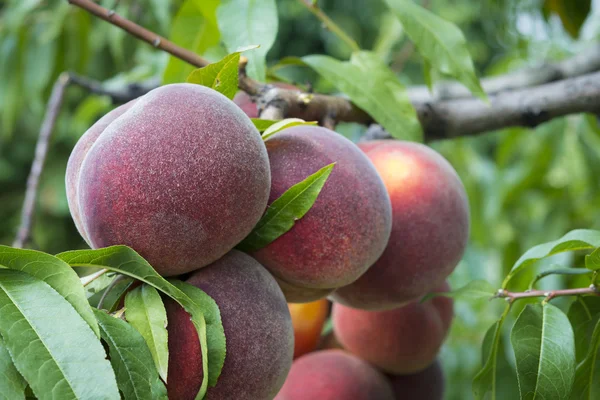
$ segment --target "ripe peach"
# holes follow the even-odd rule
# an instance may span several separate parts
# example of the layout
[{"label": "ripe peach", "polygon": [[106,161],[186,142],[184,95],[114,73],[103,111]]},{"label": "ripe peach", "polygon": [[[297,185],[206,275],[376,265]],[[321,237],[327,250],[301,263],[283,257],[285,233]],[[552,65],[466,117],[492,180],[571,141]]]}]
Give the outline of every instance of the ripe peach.
[{"label": "ripe peach", "polygon": [[181,274],[209,264],[225,254],[249,234],[265,210],[270,186],[270,173],[266,149],[259,134],[247,116],[225,96],[209,88],[191,84],[174,84],[160,87],[146,94],[102,131],[86,154],[81,154],[77,148],[71,158],[69,169],[71,209],[91,247],[98,248],[122,243],[133,248],[149,261],[160,274],[168,276]]},{"label": "ripe peach", "polygon": [[329,301],[322,299],[313,302],[301,304],[288,304],[294,329],[294,336],[295,340],[294,351],[294,358],[297,358],[316,349],[318,343],[321,337],[321,333],[329,312]]},{"label": "ripe peach", "polygon": [[275,400],[304,400],[308,399],[331,400],[393,400],[394,396],[390,384],[381,373],[359,358],[341,350],[326,350],[308,354],[297,359],[293,364],[285,383]]},{"label": "ripe peach", "polygon": [[77,195],[78,190],[77,185],[79,181],[80,168],[88,152],[97,139],[112,122],[119,117],[133,106],[138,99],[133,100],[114,109],[101,118],[84,133],[78,141],[72,152],[68,162],[66,173],[66,188],[68,204],[75,224],[77,229],[86,242],[91,245],[81,221],[81,218],[77,204]]},{"label": "ripe peach", "polygon": [[359,144],[374,164],[385,184],[391,199],[393,214],[392,233],[384,253],[370,269],[355,282],[336,291],[331,297],[336,301],[351,307],[369,310],[380,310],[396,308],[423,295],[442,283],[460,261],[467,243],[469,228],[469,207],[464,187],[451,165],[439,154],[425,145],[409,142],[388,140],[368,142]]},{"label": "ripe peach", "polygon": [[[335,335],[344,348],[388,373],[393,374],[412,374],[423,370],[433,363],[449,330],[453,316],[453,300],[446,297],[436,297],[424,303],[414,302],[396,309],[381,311],[368,311],[350,308],[340,304],[333,304],[332,315]],[[445,291],[449,288],[445,285],[436,291]]]},{"label": "ripe peach", "polygon": [[272,172],[272,179],[269,203],[271,203],[292,186],[328,164],[335,162],[335,166],[312,208],[287,232],[265,247],[253,253],[254,257],[273,273],[281,283],[288,302],[304,302],[316,300],[334,289],[352,283],[374,263],[384,250],[391,230],[391,208],[389,198],[382,181],[371,162],[351,141],[328,129],[314,126],[296,126],[277,133],[265,141]]},{"label": "ripe peach", "polygon": [[[193,273],[187,282],[201,289],[211,296],[219,306],[225,333],[227,351],[224,365],[216,386],[208,388],[206,400],[271,400],[281,388],[291,366],[294,346],[293,328],[290,316],[283,294],[272,276],[257,262],[246,254],[233,250],[214,263]],[[203,377],[201,351],[196,331],[187,313],[174,301],[166,300],[169,339],[168,394],[170,399],[193,400],[199,389]]]}]

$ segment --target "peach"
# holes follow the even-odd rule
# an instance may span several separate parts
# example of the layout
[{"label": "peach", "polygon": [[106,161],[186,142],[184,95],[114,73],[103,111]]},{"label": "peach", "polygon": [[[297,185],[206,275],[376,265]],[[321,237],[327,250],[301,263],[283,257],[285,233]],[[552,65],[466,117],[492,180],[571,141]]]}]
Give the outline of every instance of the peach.
[{"label": "peach", "polygon": [[322,331],[329,312],[329,301],[325,299],[321,299],[313,302],[300,304],[288,304],[292,320],[294,331],[294,359],[306,354],[315,350],[320,340]]},{"label": "peach", "polygon": [[[250,120],[232,101],[210,88],[191,84],[175,84],[159,87],[140,98],[118,118],[108,124],[93,142],[87,153],[76,149],[69,162],[68,184],[71,210],[91,247],[96,248],[119,244],[128,245],[145,257],[160,274],[167,276],[182,274],[214,262],[230,250],[251,232],[266,208],[270,185],[270,173],[267,155],[262,139]],[[89,149],[86,143],[80,149]]]},{"label": "peach", "polygon": [[78,206],[77,205],[77,193],[78,191],[77,184],[79,180],[80,168],[88,152],[97,139],[112,122],[119,117],[133,106],[138,99],[133,100],[114,109],[101,118],[84,133],[78,141],[71,154],[68,163],[66,173],[66,188],[68,204],[76,227],[80,234],[88,244],[90,244],[82,224]]},{"label": "peach", "polygon": [[326,128],[305,125],[285,129],[269,138],[266,143],[272,174],[270,204],[292,186],[327,165],[336,162],[335,166],[312,208],[287,232],[263,248],[253,252],[253,256],[263,265],[272,272],[281,284],[288,302],[306,302],[315,300],[326,295],[333,289],[350,284],[366,271],[379,257],[385,248],[391,229],[391,204],[384,185],[373,165],[361,150],[348,139]]},{"label": "peach", "polygon": [[385,376],[361,359],[341,350],[326,350],[308,354],[299,358],[294,362],[284,385],[275,400],[304,400],[308,399],[331,400],[393,400],[394,396],[390,384],[386,380]]},{"label": "peach", "polygon": [[432,365],[428,367],[424,370],[415,374],[409,375],[387,376],[391,384],[396,400],[412,399],[425,400],[443,400],[445,385],[444,373],[439,361],[435,361]]},{"label": "peach", "polygon": [[[216,386],[208,388],[206,400],[230,399],[243,400],[272,400],[282,386],[292,363],[294,344],[293,329],[289,311],[282,292],[273,278],[260,264],[246,254],[233,250],[214,263],[193,273],[187,282],[201,289],[213,298],[219,307],[225,333],[227,351],[224,365]],[[168,318],[169,350],[169,360],[167,386],[169,399],[193,400],[199,389],[203,376],[201,350],[196,331],[187,313],[174,301],[167,299],[165,303]]]},{"label": "peach", "polygon": [[463,184],[453,168],[440,154],[422,144],[392,140],[367,142],[359,144],[374,164],[385,184],[391,199],[393,213],[392,232],[387,246],[383,254],[371,268],[355,282],[336,291],[331,297],[336,301],[351,307],[369,310],[380,310],[396,308],[425,294],[443,282],[461,259],[467,243],[469,231],[469,205]]},{"label": "peach", "polygon": [[[335,335],[344,348],[386,372],[392,374],[412,374],[423,370],[433,363],[448,333],[453,316],[453,302],[451,298],[443,297],[436,297],[423,303],[415,302],[393,310],[377,311],[368,311],[352,308],[339,304],[333,304],[332,315]],[[446,291],[448,286],[439,287],[437,291]]]}]

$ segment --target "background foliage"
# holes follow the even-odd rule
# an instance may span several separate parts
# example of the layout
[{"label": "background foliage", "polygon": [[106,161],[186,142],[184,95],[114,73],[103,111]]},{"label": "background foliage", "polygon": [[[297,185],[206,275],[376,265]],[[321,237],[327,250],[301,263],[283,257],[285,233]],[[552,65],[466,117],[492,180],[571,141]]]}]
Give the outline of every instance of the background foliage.
[{"label": "background foliage", "polygon": [[[467,189],[472,211],[471,239],[466,255],[450,281],[456,288],[473,279],[486,279],[498,287],[517,258],[533,245],[558,238],[573,228],[600,229],[600,130],[596,116],[582,115],[554,120],[535,129],[514,128],[477,137],[430,143],[454,164]],[[35,142],[52,82],[66,69],[116,86],[148,80],[180,81],[193,69],[127,36],[121,31],[60,0],[11,0],[0,3],[0,244],[10,244],[15,235]],[[426,2],[434,13],[457,24],[464,33],[479,76],[491,76],[575,54],[600,38],[600,1],[540,0],[433,0]],[[59,118],[42,181],[33,239],[34,247],[50,253],[85,247],[70,218],[65,195],[64,176],[68,155],[79,137],[95,120],[112,108],[111,99],[71,87]],[[365,49],[371,49],[396,70],[405,85],[423,84],[423,62],[415,52],[404,61],[406,37],[382,0],[328,0],[319,2],[325,12]],[[201,0],[121,0],[116,11],[188,48],[205,54],[211,60],[219,59],[227,52],[211,34],[218,29],[205,19],[194,3]],[[448,379],[448,399],[471,399],[471,380],[481,365],[481,343],[486,332],[501,312],[502,302],[456,302],[457,318],[441,356]],[[287,56],[326,54],[346,61],[352,49],[322,27],[319,21],[295,0],[279,0],[279,32],[268,58],[270,65]],[[307,68],[292,67],[265,71],[301,83],[311,83],[318,92],[329,92],[335,89]],[[578,277],[549,277],[539,283],[542,288],[576,285]],[[503,378],[507,398],[518,398],[515,375],[507,368]],[[539,268],[549,267],[555,263],[581,265],[583,260],[573,255],[558,255],[562,260],[550,259]],[[337,129],[356,140],[366,128],[346,123]],[[516,277],[523,290],[536,273],[534,269]],[[111,8],[115,0],[102,0],[100,4]],[[503,333],[503,343],[509,346],[509,331]],[[504,356],[514,365],[508,346]]]}]

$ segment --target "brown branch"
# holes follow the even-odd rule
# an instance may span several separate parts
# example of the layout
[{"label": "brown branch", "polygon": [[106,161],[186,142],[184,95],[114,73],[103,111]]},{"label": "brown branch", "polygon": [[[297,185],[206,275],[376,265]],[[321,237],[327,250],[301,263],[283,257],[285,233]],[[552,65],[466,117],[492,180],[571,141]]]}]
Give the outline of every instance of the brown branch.
[{"label": "brown branch", "polygon": [[118,88],[112,89],[108,87],[103,83],[95,80],[72,73],[69,73],[71,83],[75,84],[87,90],[92,93],[99,95],[107,96],[111,98],[113,104],[122,104],[141,96],[147,93],[153,89],[159,86],[159,82],[153,79],[140,83],[132,83]]},{"label": "brown branch", "polygon": [[523,292],[510,292],[503,289],[500,289],[494,297],[497,298],[505,298],[511,303],[516,300],[524,298],[545,297],[545,301],[549,301],[554,298],[567,296],[590,295],[600,296],[598,288],[591,284],[589,287],[585,288],[550,290],[531,290]]},{"label": "brown branch", "polygon": [[[488,90],[496,95],[490,96],[491,106],[471,97],[442,101],[424,101],[419,97],[417,89],[408,91],[415,107],[427,140],[471,135],[512,126],[525,126],[532,127],[553,118],[575,113],[600,111],[600,73],[581,74],[600,69],[600,44],[584,54],[555,64],[548,64],[545,69],[532,69],[484,81],[484,89],[487,81]],[[347,100],[340,97],[307,93],[296,90],[281,89],[254,81],[246,75],[244,69],[240,66],[239,88],[257,99],[259,110],[280,109],[285,117],[294,117],[322,123],[333,114],[338,122],[355,122],[368,125],[374,122],[370,116]],[[202,58],[88,0],[68,0],[74,4],[125,30],[135,36],[197,67],[205,66],[208,62]],[[565,77],[573,77],[552,83],[547,82]],[[511,90],[500,91],[503,87]]]},{"label": "brown branch", "polygon": [[21,214],[21,222],[15,239],[13,243],[13,247],[20,248],[24,247],[28,242],[30,238],[33,216],[35,210],[37,195],[41,173],[43,169],[47,154],[50,140],[55,124],[63,102],[65,91],[70,81],[70,77],[68,73],[62,73],[58,78],[54,84],[50,98],[47,105],[46,112],[40,131],[35,151],[35,155],[27,182],[24,202]]}]

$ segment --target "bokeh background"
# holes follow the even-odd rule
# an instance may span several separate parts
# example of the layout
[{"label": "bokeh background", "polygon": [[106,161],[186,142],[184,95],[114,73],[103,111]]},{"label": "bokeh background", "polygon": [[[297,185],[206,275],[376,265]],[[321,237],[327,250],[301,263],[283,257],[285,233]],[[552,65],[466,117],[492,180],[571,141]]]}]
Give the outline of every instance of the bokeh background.
[{"label": "bokeh background", "polygon": [[[429,143],[451,161],[467,188],[472,212],[471,240],[464,258],[450,280],[454,288],[476,279],[485,279],[497,286],[518,257],[533,245],[555,239],[574,228],[600,229],[600,129],[596,115],[575,115],[551,121],[535,129],[513,128],[474,137]],[[66,0],[0,0],[0,243],[10,245],[16,233],[25,187],[44,110],[54,80],[63,71],[71,71],[101,81],[115,89],[135,82],[183,80],[190,69],[112,26],[68,5]],[[577,54],[600,40],[600,1],[566,0],[431,0],[426,3],[433,12],[457,24],[463,30],[480,77],[492,76]],[[70,87],[55,129],[40,188],[31,246],[51,253],[85,247],[70,218],[65,192],[64,177],[69,152],[86,129],[114,106],[109,97],[93,95],[78,87]],[[399,73],[399,79],[407,85],[423,84],[422,61],[417,53],[407,51],[405,34],[381,0],[320,0],[321,7],[365,49],[373,49]],[[308,83],[323,93],[336,90],[304,68],[276,68],[277,61],[284,57],[323,53],[342,59],[348,58],[351,50],[323,27],[297,0],[277,0],[280,20],[278,39],[269,54],[271,73],[303,84]],[[486,331],[498,317],[503,303],[457,301],[457,317],[441,356],[447,377],[447,399],[471,399],[471,380],[481,364],[481,342]],[[203,19],[193,3],[200,0],[120,0],[115,11],[191,49],[203,47],[193,41],[194,31],[203,27]],[[507,398],[518,398],[515,376],[507,369],[501,373]],[[577,285],[577,278],[550,277],[541,282],[541,288]],[[578,264],[579,258],[562,254],[539,266]],[[356,140],[366,128],[348,124],[337,127],[340,132]],[[217,59],[225,53],[213,45],[205,52],[208,59]],[[536,271],[520,274],[518,285],[525,286]],[[111,8],[116,0],[104,0],[99,3]],[[507,346],[505,356],[511,364],[511,351]]]}]

